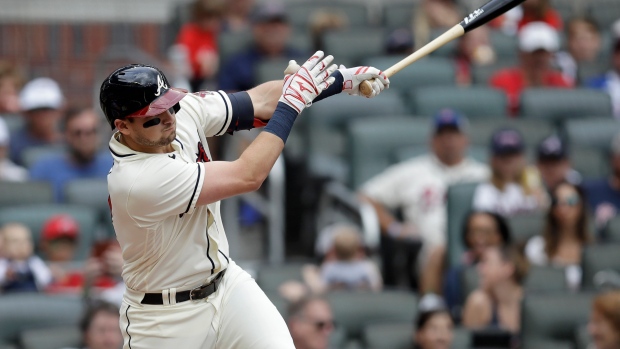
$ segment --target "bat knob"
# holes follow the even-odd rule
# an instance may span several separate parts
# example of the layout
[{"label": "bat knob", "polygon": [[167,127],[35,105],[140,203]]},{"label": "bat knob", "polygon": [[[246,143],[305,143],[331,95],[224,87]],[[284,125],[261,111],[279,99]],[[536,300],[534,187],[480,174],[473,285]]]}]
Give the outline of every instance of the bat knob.
[{"label": "bat knob", "polygon": [[372,87],[370,81],[366,80],[365,80],[361,82],[359,88],[361,94],[366,97],[370,97],[372,94]]}]

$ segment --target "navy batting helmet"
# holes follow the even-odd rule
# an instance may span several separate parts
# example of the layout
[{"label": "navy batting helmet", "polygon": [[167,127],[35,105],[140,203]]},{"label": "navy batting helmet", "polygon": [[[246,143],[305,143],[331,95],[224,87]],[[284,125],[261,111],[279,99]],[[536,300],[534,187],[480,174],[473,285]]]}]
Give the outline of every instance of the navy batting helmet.
[{"label": "navy batting helmet", "polygon": [[103,81],[100,91],[100,105],[111,127],[115,129],[114,120],[119,119],[124,119],[128,117],[145,117],[159,114],[173,107],[178,111],[178,102],[186,95],[187,91],[182,89],[170,88],[168,81],[163,73],[156,67],[140,64],[133,64],[119,68]]}]

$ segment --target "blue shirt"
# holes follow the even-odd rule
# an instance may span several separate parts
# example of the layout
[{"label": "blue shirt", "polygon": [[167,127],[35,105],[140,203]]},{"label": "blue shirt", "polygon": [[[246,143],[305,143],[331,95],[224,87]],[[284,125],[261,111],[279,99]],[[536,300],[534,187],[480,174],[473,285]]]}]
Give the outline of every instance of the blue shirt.
[{"label": "blue shirt", "polygon": [[64,192],[66,184],[71,181],[76,179],[97,178],[106,179],[109,171],[113,163],[113,159],[108,151],[104,151],[99,153],[91,163],[84,165],[78,165],[72,162],[66,154],[61,154],[44,158],[36,162],[32,167],[30,171],[31,180],[38,180],[47,181],[51,183],[53,187],[54,195],[56,202],[64,202]]},{"label": "blue shirt", "polygon": [[620,191],[611,187],[609,179],[605,178],[606,179],[601,179],[583,182],[583,186],[588,202],[590,208],[592,212],[596,212],[598,206],[605,203],[611,204],[615,208],[617,212],[620,212]]},{"label": "blue shirt", "polygon": [[[255,47],[253,47],[232,57],[219,73],[219,89],[226,91],[245,91],[255,87],[258,83],[255,76],[255,68],[259,62],[267,58]],[[298,59],[304,55],[296,49],[286,48],[281,58],[292,59]]]},{"label": "blue shirt", "polygon": [[22,152],[26,149],[32,147],[38,147],[50,145],[56,145],[59,143],[51,143],[37,139],[33,137],[29,134],[25,128],[23,128],[16,131],[11,135],[9,144],[10,148],[10,159],[15,163],[23,166]]}]

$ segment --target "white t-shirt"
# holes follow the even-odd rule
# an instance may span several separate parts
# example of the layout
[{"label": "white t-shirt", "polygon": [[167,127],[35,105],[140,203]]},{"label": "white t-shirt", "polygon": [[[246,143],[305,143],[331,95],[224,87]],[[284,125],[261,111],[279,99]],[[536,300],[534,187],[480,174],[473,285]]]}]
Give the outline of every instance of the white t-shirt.
[{"label": "white t-shirt", "polygon": [[472,159],[464,159],[460,164],[453,166],[447,166],[442,163],[433,155],[424,155],[392,166],[377,176],[368,181],[361,189],[364,194],[376,201],[391,209],[402,208],[405,221],[413,224],[417,227],[426,246],[431,245],[444,245],[446,238],[446,192],[449,185],[460,183],[484,181],[489,178],[489,170],[487,166]]},{"label": "white t-shirt", "polygon": [[526,195],[521,186],[515,183],[511,183],[507,184],[502,192],[497,187],[490,183],[482,183],[475,190],[473,201],[473,209],[478,210],[494,212],[504,216],[511,216],[520,213],[533,211],[537,209],[538,205],[535,197]]},{"label": "white t-shirt", "polygon": [[[543,266],[551,264],[545,252],[545,239],[541,236],[534,236],[528,240],[525,249],[525,254],[529,262],[534,265]],[[578,290],[580,286],[582,278],[582,270],[579,264],[573,264],[571,265],[564,265],[567,285],[572,290]]]},{"label": "white t-shirt", "polygon": [[203,182],[208,176],[202,163],[212,159],[207,145],[201,140],[200,132],[209,137],[223,134],[228,128],[232,115],[231,101],[224,92],[201,92],[196,94],[189,94],[180,101],[181,108],[176,117],[176,137],[172,144],[174,153],[152,154],[136,152],[119,142],[117,133],[113,135],[109,143],[114,160],[114,164],[108,176],[108,183],[113,224],[122,249],[124,264],[122,276],[127,287],[140,292],[160,292],[168,288],[190,289],[210,281],[211,276],[227,267],[229,249],[220,214],[220,201],[204,206],[196,206]]}]

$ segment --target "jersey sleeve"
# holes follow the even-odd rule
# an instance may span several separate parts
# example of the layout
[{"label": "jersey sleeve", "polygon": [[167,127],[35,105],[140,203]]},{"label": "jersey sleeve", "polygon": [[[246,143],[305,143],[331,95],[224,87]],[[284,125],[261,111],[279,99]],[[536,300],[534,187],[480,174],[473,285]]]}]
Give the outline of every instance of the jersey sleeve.
[{"label": "jersey sleeve", "polygon": [[147,225],[158,222],[170,216],[175,215],[191,214],[194,210],[204,181],[204,168],[202,163],[186,163],[163,156],[148,162],[135,180],[129,192],[127,199],[127,211],[140,224]]},{"label": "jersey sleeve", "polygon": [[204,132],[206,137],[219,136],[224,134],[228,129],[233,116],[233,109],[229,98],[223,91],[202,91],[187,95],[181,102],[181,109],[188,113],[198,121]]}]

